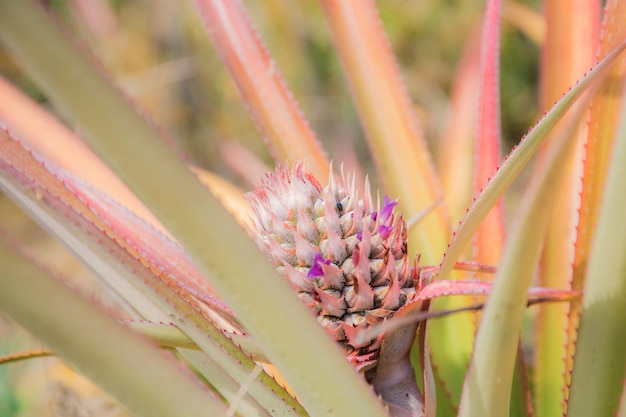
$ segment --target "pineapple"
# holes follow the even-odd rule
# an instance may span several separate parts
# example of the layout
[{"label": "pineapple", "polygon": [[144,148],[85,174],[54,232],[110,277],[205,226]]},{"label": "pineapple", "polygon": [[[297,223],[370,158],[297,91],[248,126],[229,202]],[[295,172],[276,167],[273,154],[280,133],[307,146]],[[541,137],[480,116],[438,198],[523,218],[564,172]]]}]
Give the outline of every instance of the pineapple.
[{"label": "pineapple", "polygon": [[385,198],[381,209],[379,202],[374,209],[368,184],[366,180],[364,198],[359,198],[353,174],[347,180],[343,172],[338,180],[331,172],[328,185],[324,188],[302,163],[296,163],[292,169],[281,167],[265,177],[257,188],[246,196],[252,206],[256,240],[276,266],[280,274],[289,281],[300,299],[315,313],[317,320],[342,346],[348,359],[358,370],[365,371],[375,367],[384,335],[372,341],[357,343],[355,339],[359,332],[390,317],[415,295],[417,282],[416,268],[410,268],[407,252],[407,231],[404,219],[393,211],[398,202]]}]

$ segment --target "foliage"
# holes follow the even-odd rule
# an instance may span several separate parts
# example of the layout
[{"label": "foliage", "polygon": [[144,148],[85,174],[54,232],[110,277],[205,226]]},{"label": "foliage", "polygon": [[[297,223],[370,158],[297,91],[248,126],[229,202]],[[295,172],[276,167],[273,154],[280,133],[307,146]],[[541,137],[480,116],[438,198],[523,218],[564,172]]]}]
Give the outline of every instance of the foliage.
[{"label": "foliage", "polygon": [[[626,32],[626,8],[618,1],[579,1],[544,0],[542,16],[518,3],[430,2],[383,3],[342,1],[249,3],[229,2],[198,0],[193,5],[168,2],[57,1],[45,7],[35,1],[0,1],[0,40],[4,46],[0,95],[0,189],[95,273],[89,279],[70,257],[26,223],[21,212],[4,198],[0,223],[0,310],[137,415],[157,416],[192,415],[549,416],[626,415],[622,400],[625,380],[626,232],[622,211],[626,158],[626,116],[623,108]],[[408,301],[379,327],[371,325],[348,337],[352,350],[362,338],[385,340],[366,374],[354,371],[333,339],[317,323],[270,260],[256,246],[243,193],[274,165],[303,163],[320,192],[333,169],[356,173],[350,210],[369,199],[364,172],[383,195],[397,198],[398,221],[376,230],[382,237],[395,227],[394,254],[409,248],[398,273],[411,273]],[[533,87],[517,85],[535,71],[534,59],[519,52],[516,45],[535,42],[540,50],[537,107],[546,113],[504,159],[502,139],[517,134],[509,128],[532,114]],[[37,400],[21,398],[29,367],[6,355],[0,374],[0,385],[11,384],[7,402],[12,416],[23,403],[38,413]],[[104,396],[65,376],[59,384],[84,401]],[[32,349],[11,326],[1,327],[2,348]],[[532,337],[519,339],[527,305],[537,303]],[[395,210],[388,197],[363,212],[375,223],[377,214]],[[315,258],[305,266],[320,276],[331,261]],[[141,108],[176,138],[153,126],[136,108]],[[322,215],[344,208],[335,201],[326,204]],[[32,358],[51,354],[46,347],[23,355]],[[72,374],[51,366],[46,378]],[[88,48],[104,63],[105,75]],[[301,112],[287,81],[304,106]],[[504,73],[500,76],[500,32]]]}]

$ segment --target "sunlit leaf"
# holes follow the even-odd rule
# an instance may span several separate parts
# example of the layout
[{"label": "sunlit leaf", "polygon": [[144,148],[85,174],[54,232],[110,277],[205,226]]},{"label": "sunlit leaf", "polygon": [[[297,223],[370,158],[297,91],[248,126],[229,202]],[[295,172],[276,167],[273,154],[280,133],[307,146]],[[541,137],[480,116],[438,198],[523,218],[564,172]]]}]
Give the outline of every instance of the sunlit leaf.
[{"label": "sunlit leaf", "polygon": [[[3,278],[0,282],[0,304],[4,312],[41,338],[58,353],[63,355],[139,415],[162,416],[178,416],[181,412],[190,416],[204,416],[207,412],[217,414],[224,413],[226,408],[217,397],[211,395],[170,359],[166,358],[157,348],[138,337],[75,293],[42,272],[30,261],[18,255],[3,241],[0,245],[0,257],[3,267]],[[108,343],[111,337],[115,340],[115,344]]]},{"label": "sunlit leaf", "polygon": [[[543,13],[548,27],[541,57],[540,107],[546,111],[574,83],[595,63],[600,24],[600,5],[597,1],[581,0],[574,3],[552,0],[544,2]],[[587,117],[582,117],[575,132],[578,149],[566,166],[568,174],[563,176],[563,183],[554,189],[552,214],[545,240],[538,276],[540,285],[558,288],[570,288],[574,247],[563,242],[564,237],[574,235],[574,228],[579,216],[580,181],[582,164],[582,149],[587,130]],[[536,354],[532,373],[533,377],[536,415],[548,417],[564,412],[563,389],[566,366],[564,361],[567,338],[567,312],[569,308],[565,305],[546,304],[539,307],[536,330]],[[537,167],[541,165],[547,146],[570,121],[562,120],[555,128],[539,151]],[[578,300],[571,305],[578,305]]]},{"label": "sunlit leaf", "polygon": [[534,126],[519,144],[504,161],[499,169],[482,191],[475,199],[466,216],[455,233],[440,266],[439,274],[443,279],[450,273],[456,261],[481,221],[518,174],[532,157],[547,134],[569,108],[593,81],[597,80],[610,65],[615,61],[626,45],[622,43],[601,61],[584,77],[564,95],[562,99]]},{"label": "sunlit leaf", "polygon": [[327,178],[329,162],[309,125],[295,101],[274,61],[265,47],[253,26],[241,1],[196,0],[195,2],[207,31],[237,86],[257,126],[276,162],[280,163],[304,160],[318,178]]}]

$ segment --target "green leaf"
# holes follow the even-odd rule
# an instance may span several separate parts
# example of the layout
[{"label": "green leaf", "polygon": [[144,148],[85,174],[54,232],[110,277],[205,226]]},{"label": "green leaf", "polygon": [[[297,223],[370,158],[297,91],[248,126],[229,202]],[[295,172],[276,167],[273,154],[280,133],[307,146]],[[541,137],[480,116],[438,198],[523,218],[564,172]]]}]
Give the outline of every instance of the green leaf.
[{"label": "green leaf", "polygon": [[626,368],[626,275],[626,223],[623,216],[626,197],[626,107],[622,106],[620,121],[599,215],[595,238],[590,254],[584,293],[580,326],[574,363],[568,408],[568,417],[590,416],[616,416],[621,399]]},{"label": "green leaf", "polygon": [[459,416],[463,417],[474,416],[494,417],[508,415],[510,408],[511,392],[518,351],[522,320],[527,303],[526,295],[538,263],[541,248],[541,244],[550,214],[550,196],[553,189],[561,180],[567,160],[574,148],[571,132],[578,124],[583,109],[581,105],[565,132],[551,146],[545,162],[527,190],[515,217],[515,222],[511,232],[494,280],[493,291],[486,304],[475,341],[474,351],[463,392]]},{"label": "green leaf", "polygon": [[3,311],[57,352],[68,359],[89,377],[116,397],[138,415],[149,417],[222,415],[227,409],[215,396],[195,382],[174,362],[166,357],[154,346],[134,334],[75,293],[47,275],[35,266],[32,261],[19,255],[2,240],[0,244],[0,264],[2,268],[2,278],[0,282],[0,306]]}]

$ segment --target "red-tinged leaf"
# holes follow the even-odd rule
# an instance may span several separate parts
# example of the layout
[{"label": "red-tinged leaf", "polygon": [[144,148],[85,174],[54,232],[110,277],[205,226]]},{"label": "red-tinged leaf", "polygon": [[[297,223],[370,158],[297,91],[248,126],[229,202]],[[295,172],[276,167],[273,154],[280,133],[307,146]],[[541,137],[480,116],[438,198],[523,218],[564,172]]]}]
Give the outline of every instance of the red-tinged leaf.
[{"label": "red-tinged leaf", "polygon": [[[544,2],[543,10],[548,30],[542,47],[540,89],[540,108],[547,110],[592,65],[596,57],[596,49],[600,23],[600,3],[594,0],[579,0],[573,1],[551,0]],[[582,147],[587,131],[587,118],[582,116],[578,122],[579,126],[574,133],[578,149],[565,168],[568,172],[559,186],[555,188],[552,198],[553,206],[538,274],[539,285],[555,288],[570,288],[573,256],[573,247],[565,237],[574,236],[574,226],[577,221],[582,163],[581,155]],[[567,318],[568,305],[544,304],[538,308],[535,359],[532,372],[537,416],[552,416],[565,413],[562,392],[566,370],[564,361],[568,327]],[[566,120],[567,116],[556,127],[539,150],[535,173],[543,162],[548,144],[573,122]]]},{"label": "red-tinged leaf", "polygon": [[[584,75],[595,59],[600,30],[600,3],[593,0],[546,0],[543,5],[543,13],[547,30],[541,51],[540,106],[545,112],[568,90],[568,88]],[[613,47],[617,46],[616,42]]]},{"label": "red-tinged leaf", "polygon": [[98,190],[66,171],[42,160],[38,161],[40,166],[29,163],[18,155],[24,153],[18,142],[4,141],[2,145],[4,162],[12,165],[16,172],[27,177],[33,186],[37,186],[37,180],[48,177],[49,181],[43,184],[44,188],[63,204],[93,224],[139,261],[167,277],[169,285],[178,286],[198,297],[218,311],[224,313],[232,322],[232,310],[220,300],[197,268],[190,260],[181,247],[124,207],[109,198]]},{"label": "red-tinged leaf", "polygon": [[[369,145],[386,193],[394,198],[398,198],[400,207],[406,217],[410,218],[441,197],[439,181],[433,168],[432,159],[395,60],[387,40],[374,3],[370,0],[322,0],[322,4],[352,92]],[[450,228],[445,209],[441,205],[409,233],[409,248],[420,253],[422,260],[430,264],[436,262],[445,247]]]},{"label": "red-tinged leaf", "polygon": [[[501,4],[500,0],[489,0],[487,4],[484,18],[482,39],[480,79],[478,129],[475,148],[474,185],[474,194],[478,195],[500,164],[501,150],[499,83],[499,72],[500,22]],[[503,200],[500,198],[479,226],[474,237],[474,250],[473,259],[479,262],[489,264],[496,264],[500,258],[505,237],[504,226]],[[479,279],[491,279],[490,275],[476,274]]]},{"label": "red-tinged leaf", "polygon": [[[17,142],[8,138],[4,131],[0,131],[0,186],[12,192],[19,200],[17,186],[23,187],[23,192],[30,193],[31,200],[47,206],[42,208],[25,205],[42,219],[56,215],[65,217],[70,222],[64,223],[61,230],[53,224],[53,220],[43,220],[44,226],[48,226],[80,256],[88,261],[120,295],[127,297],[130,305],[144,317],[152,321],[172,321],[208,355],[194,361],[193,356],[189,359],[200,371],[212,364],[217,364],[217,369],[224,374],[217,379],[211,379],[211,383],[227,398],[236,393],[238,385],[244,381],[251,369],[255,368],[255,363],[226,336],[214,321],[218,319],[221,326],[228,322],[228,313],[220,311],[221,303],[217,302],[210,311],[190,293],[190,288],[176,281],[163,270],[174,266],[169,261],[178,260],[175,248],[171,260],[159,258],[159,265],[136,249],[132,248],[108,223],[97,216],[91,206],[84,203],[70,189],[78,187],[75,182],[69,186],[47,169],[51,164],[38,161]],[[293,398],[270,377],[263,373],[249,388],[249,394],[266,409],[280,408],[289,414],[302,412],[301,408]],[[173,250],[171,243],[153,242],[164,250]],[[117,208],[108,207],[119,215],[126,216]],[[216,300],[199,295],[206,302],[211,303]],[[158,233],[148,231],[157,240]],[[188,272],[194,269],[186,264],[185,268]],[[126,272],[120,271],[119,266]]]},{"label": "red-tinged leaf", "polygon": [[215,291],[208,285],[207,281],[180,246],[152,227],[136,215],[95,188],[66,172],[44,162],[45,167],[61,181],[69,191],[88,207],[95,217],[111,228],[106,233],[119,239],[118,244],[130,253],[134,253],[139,260],[156,268],[171,280],[171,285],[179,287],[183,290],[187,291],[221,313],[226,314],[230,320],[236,321],[232,315],[232,310],[216,296]]},{"label": "red-tinged leaf", "polygon": [[[571,285],[573,289],[582,289],[585,285],[585,278],[587,271],[587,262],[590,252],[599,211],[603,201],[604,186],[612,150],[615,133],[623,101],[624,78],[626,73],[626,57],[620,57],[610,74],[602,84],[591,105],[588,136],[585,151],[582,188],[579,205],[585,209],[580,210],[576,233],[573,276]],[[599,52],[599,57],[609,53],[626,39],[626,9],[619,0],[611,0],[606,3]],[[564,395],[567,399],[568,393],[582,305],[574,302],[568,316],[568,339],[566,353],[566,372]]]},{"label": "red-tinged leaf", "polygon": [[294,99],[276,65],[253,26],[241,1],[197,0],[195,2],[207,31],[232,77],[260,133],[265,140],[272,155],[277,163],[294,163],[299,160],[305,160],[317,178],[328,178],[329,168],[328,160],[314,134]]},{"label": "red-tinged leaf", "polygon": [[[428,303],[432,300],[443,297],[456,296],[489,296],[493,289],[493,283],[484,281],[442,280],[433,282],[425,286],[415,295],[413,299],[398,311],[392,319],[370,328],[358,336],[356,340],[360,343],[366,340],[370,340],[384,333],[389,332],[389,336],[409,325],[430,319],[443,317],[460,312],[481,310],[486,303],[480,302],[453,309],[428,311]],[[549,302],[569,302],[580,297],[581,292],[537,287],[530,287],[527,294],[528,300],[527,305]]]},{"label": "red-tinged leaf", "polygon": [[[43,161],[24,149],[19,142],[14,141],[3,135],[0,139],[0,167],[35,194],[35,196],[77,222],[85,223],[92,233],[98,233],[97,239],[102,242],[110,240],[133,259],[153,274],[153,279],[162,280],[166,286],[191,290],[203,295],[206,302],[214,302],[213,307],[224,312],[227,316],[231,314],[230,309],[220,300],[212,295],[213,291],[208,287],[199,273],[181,248],[127,210],[77,178],[48,162]],[[182,280],[177,283],[176,276]]]},{"label": "red-tinged leaf", "polygon": [[474,200],[461,224],[454,234],[440,265],[439,276],[447,277],[454,265],[483,219],[534,154],[543,140],[553,127],[561,118],[592,82],[598,80],[615,61],[626,46],[626,43],[620,43],[619,47],[613,50],[575,85],[563,97],[528,133],[519,144],[509,155],[482,191]]},{"label": "red-tinged leaf", "polygon": [[[132,210],[164,233],[168,233],[156,218],[101,160],[67,127],[36,103],[0,76],[0,103],[0,120],[28,146],[46,158],[90,183],[97,184],[106,193]],[[40,134],[46,132],[45,136]]]},{"label": "red-tinged leaf", "polygon": [[[494,285],[490,282],[481,281],[449,280],[440,280],[431,283],[423,287],[416,295],[410,304],[403,308],[407,308],[413,303],[433,299],[439,297],[457,295],[489,295]],[[540,299],[548,301],[568,301],[580,295],[579,292],[565,290],[535,287],[531,287],[528,292],[528,296],[531,301],[534,299]]]}]

